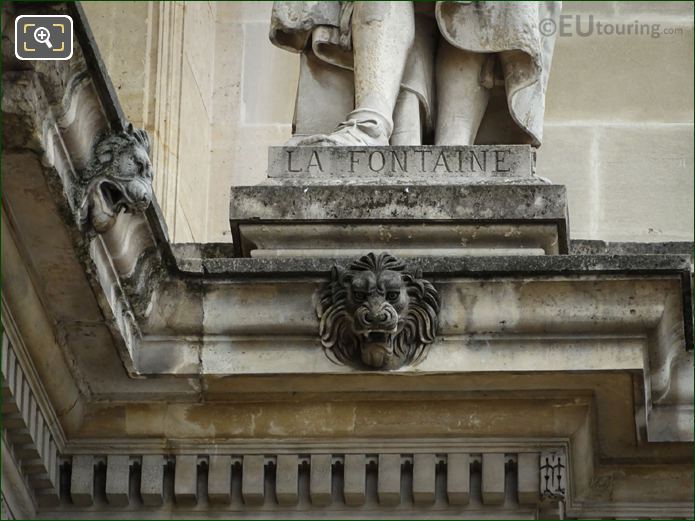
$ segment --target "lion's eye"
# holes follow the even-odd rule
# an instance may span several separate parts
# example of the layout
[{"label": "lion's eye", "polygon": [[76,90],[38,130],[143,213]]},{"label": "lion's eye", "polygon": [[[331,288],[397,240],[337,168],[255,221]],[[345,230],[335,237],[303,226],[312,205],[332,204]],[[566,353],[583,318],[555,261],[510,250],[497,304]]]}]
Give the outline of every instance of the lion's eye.
[{"label": "lion's eye", "polygon": [[353,291],[353,295],[356,300],[360,301],[365,300],[367,296],[365,292],[361,291]]},{"label": "lion's eye", "polygon": [[386,298],[390,301],[395,301],[399,299],[400,297],[400,292],[396,291],[390,291],[386,293]]}]

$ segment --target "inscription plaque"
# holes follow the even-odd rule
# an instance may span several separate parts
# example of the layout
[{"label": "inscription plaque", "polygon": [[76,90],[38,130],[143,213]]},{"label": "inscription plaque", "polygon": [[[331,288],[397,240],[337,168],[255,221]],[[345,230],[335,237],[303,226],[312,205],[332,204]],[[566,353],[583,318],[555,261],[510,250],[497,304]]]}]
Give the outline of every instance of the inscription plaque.
[{"label": "inscription plaque", "polygon": [[340,176],[349,177],[405,177],[426,175],[438,176],[490,178],[531,177],[533,170],[532,147],[525,145],[496,146],[446,146],[344,147],[269,147],[268,178]]}]

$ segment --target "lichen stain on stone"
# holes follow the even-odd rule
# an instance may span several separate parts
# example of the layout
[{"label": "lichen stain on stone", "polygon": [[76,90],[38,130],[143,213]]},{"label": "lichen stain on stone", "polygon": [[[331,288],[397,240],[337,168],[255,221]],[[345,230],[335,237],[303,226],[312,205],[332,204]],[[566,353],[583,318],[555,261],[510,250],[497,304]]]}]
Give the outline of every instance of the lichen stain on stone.
[{"label": "lichen stain on stone", "polygon": [[127,411],[125,407],[115,405],[105,407],[90,411],[86,414],[80,432],[80,436],[96,436],[104,431],[111,432],[117,432],[128,431],[127,426]]},{"label": "lichen stain on stone", "polygon": [[158,404],[130,404],[125,409],[125,430],[128,435],[153,436],[162,436],[166,435],[166,430],[165,426],[167,409]]},{"label": "lichen stain on stone", "polygon": [[181,415],[186,424],[186,434],[192,433],[190,427],[195,427],[194,435],[214,437],[221,436],[234,436],[249,437],[254,436],[255,418],[259,413],[259,407],[252,410],[239,410],[231,405],[193,404],[184,407]]},{"label": "lichen stain on stone", "polygon": [[[289,436],[326,436],[330,437],[346,435],[354,429],[354,410],[350,404],[322,403],[324,404],[269,404],[262,409],[262,421],[257,421],[254,435],[278,437]],[[261,419],[261,415],[257,415],[256,420]]]}]

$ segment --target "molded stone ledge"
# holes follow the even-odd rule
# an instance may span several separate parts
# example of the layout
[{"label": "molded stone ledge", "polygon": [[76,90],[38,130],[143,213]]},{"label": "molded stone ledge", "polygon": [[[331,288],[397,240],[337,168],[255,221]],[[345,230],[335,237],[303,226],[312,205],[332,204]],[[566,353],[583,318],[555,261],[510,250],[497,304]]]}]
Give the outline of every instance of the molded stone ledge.
[{"label": "molded stone ledge", "polygon": [[[442,302],[439,335],[422,364],[398,370],[398,374],[451,374],[562,371],[627,371],[642,375],[644,382],[643,406],[637,411],[637,425],[646,425],[649,440],[665,440],[673,434],[671,427],[662,429],[653,425],[649,416],[657,409],[673,417],[672,425],[685,425],[682,418],[688,411],[672,406],[692,401],[692,352],[686,351],[686,327],[691,311],[683,297],[683,283],[689,281],[689,261],[683,257],[646,256],[642,258],[546,256],[532,257],[449,259],[421,258],[418,263],[440,291]],[[234,266],[274,267],[273,271],[258,270],[252,278],[225,270],[215,277],[198,279],[197,284],[163,283],[154,295],[151,317],[141,327],[143,334],[134,362],[137,373],[182,376],[303,375],[308,378],[320,374],[355,374],[355,370],[330,362],[323,353],[316,333],[318,324],[314,309],[315,298],[332,262],[300,259],[268,262],[232,258]],[[692,432],[679,428],[680,436],[692,437]],[[635,271],[627,269],[629,261],[635,261]],[[319,383],[316,392],[326,392]]]},{"label": "molded stone ledge", "polygon": [[[356,233],[362,233],[360,226],[405,224],[416,225],[430,224],[467,225],[540,225],[538,244],[548,243],[544,228],[552,225],[555,246],[546,253],[566,253],[568,249],[567,205],[565,186],[537,184],[529,185],[499,184],[490,185],[434,184],[397,185],[383,182],[372,184],[355,183],[328,185],[304,181],[295,185],[270,181],[263,185],[231,188],[230,221],[237,256],[248,256],[253,247],[253,237],[248,236],[245,227],[251,225],[296,226],[300,224],[331,225],[338,229],[345,226],[354,227]],[[341,239],[325,234],[329,247],[341,248]],[[513,235],[502,233],[497,239],[505,247],[512,242]],[[369,249],[385,249],[386,242],[373,240]],[[290,239],[286,248],[296,248]],[[451,233],[453,242],[457,240],[457,233]]]},{"label": "molded stone ledge", "polygon": [[644,255],[648,254],[667,255],[683,255],[692,258],[695,246],[693,242],[680,241],[647,243],[643,242],[609,242],[598,240],[573,240],[570,241],[570,253],[574,254],[593,255]]},{"label": "molded stone ledge", "polygon": [[541,255],[558,253],[557,226],[552,224],[449,224],[424,222],[420,224],[345,224],[337,226],[333,224],[245,224],[239,228],[243,239],[243,253],[253,257],[335,257],[360,257],[364,252],[383,249],[396,257],[492,255]]},{"label": "molded stone ledge", "polygon": [[[153,404],[144,410],[135,404],[95,404],[84,434],[70,445],[70,454],[102,455],[106,454],[147,455],[148,461],[165,453],[169,462],[175,456],[197,454],[199,463],[214,455],[231,455],[233,460],[241,463],[246,455],[266,455],[265,462],[272,462],[275,454],[297,454],[301,459],[314,454],[367,455],[371,462],[380,454],[402,454],[407,462],[410,455],[435,453],[439,456],[466,453],[474,459],[482,453],[523,453],[565,446],[568,459],[568,511],[578,507],[610,510],[613,504],[604,497],[606,482],[592,478],[608,476],[617,487],[623,482],[628,486],[635,477],[644,480],[637,490],[676,485],[674,489],[665,490],[660,498],[670,513],[693,507],[688,500],[689,469],[682,467],[668,474],[644,475],[641,469],[622,464],[625,459],[605,460],[606,447],[616,441],[604,431],[595,432],[597,415],[608,415],[608,431],[618,424],[625,426],[623,403],[633,394],[629,375],[613,373],[602,377],[589,377],[600,382],[597,392],[609,395],[617,414],[602,413],[594,408],[598,400],[584,383],[574,385],[583,392],[573,393],[564,374],[556,373],[554,391],[536,394],[532,399],[522,379],[507,380],[508,393],[467,393],[464,400],[443,397],[401,395],[389,401],[385,398],[313,403],[293,398],[273,405],[267,402],[260,415],[257,397],[247,404],[222,402],[190,405],[173,411],[174,404]],[[187,438],[175,435],[186,430],[184,423],[204,422],[205,432],[214,427],[214,436]],[[650,502],[643,503],[640,491],[632,490],[631,513],[650,508]],[[688,446],[682,443],[677,452],[667,451],[661,454],[673,462],[688,456]],[[139,436],[123,434],[135,417],[140,418]],[[447,436],[434,435],[444,424],[452,427]],[[500,421],[506,417],[525,418],[523,422]],[[311,418],[320,418],[319,430]],[[407,433],[405,437],[395,437],[394,432]],[[603,439],[601,449],[596,444],[596,439]],[[336,423],[337,431],[328,428]],[[236,436],[228,437],[231,430]]]},{"label": "molded stone ledge", "polygon": [[[67,458],[61,470],[66,484],[64,502],[40,513],[55,518],[108,512],[133,515],[167,512],[174,516],[197,512],[230,513],[281,516],[289,510],[298,514],[346,517],[387,514],[397,508],[411,508],[408,492],[401,496],[401,482],[405,490],[428,497],[423,507],[445,517],[465,515],[475,517],[493,509],[500,517],[513,516],[531,517],[546,492],[542,508],[550,512],[557,511],[558,501],[565,498],[565,490],[546,490],[541,482],[543,455],[551,454],[563,463],[563,468],[550,469],[564,480],[570,475],[566,441],[536,440],[510,444],[503,441],[479,442],[447,442],[437,451],[422,447],[387,443],[346,446],[338,441],[317,450],[316,446],[307,446],[303,452],[290,449],[276,451],[271,445],[254,450],[251,446],[231,453],[219,447],[213,455],[182,451],[175,454],[147,453],[131,455],[84,453]],[[489,483],[480,476],[499,475],[505,505],[489,499]],[[135,475],[140,489],[127,485]],[[99,491],[106,480],[105,498]]]},{"label": "molded stone ledge", "polygon": [[[690,258],[685,255],[607,255],[508,256],[467,256],[453,257],[419,256],[407,259],[406,264],[410,267],[420,267],[426,274],[469,275],[496,275],[500,276],[519,274],[534,276],[624,274],[634,275],[671,274],[682,276],[686,291],[690,289],[688,278],[690,271]],[[207,248],[201,248],[194,259],[199,260],[206,276],[227,276],[234,278],[241,276],[263,276],[271,273],[305,275],[327,275],[333,265],[350,260],[353,256],[343,256],[324,258],[229,258],[207,253]],[[181,268],[182,275],[187,273]]]}]

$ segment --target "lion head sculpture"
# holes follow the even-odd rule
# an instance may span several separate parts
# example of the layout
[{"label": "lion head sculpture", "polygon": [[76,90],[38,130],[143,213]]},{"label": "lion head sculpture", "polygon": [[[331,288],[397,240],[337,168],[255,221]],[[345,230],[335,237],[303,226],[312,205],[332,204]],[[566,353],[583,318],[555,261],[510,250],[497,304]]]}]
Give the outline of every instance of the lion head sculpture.
[{"label": "lion head sculpture", "polygon": [[152,187],[153,171],[149,157],[150,142],[146,132],[129,125],[126,130],[115,134],[109,134],[99,140],[94,147],[91,161],[83,177],[78,191],[76,204],[80,226],[84,229],[89,222],[96,232],[103,233],[109,230],[115,223],[117,216],[122,211],[135,212],[147,210],[153,196]]},{"label": "lion head sculpture", "polygon": [[405,263],[387,253],[376,254],[370,253],[351,263],[346,270],[336,266],[332,271],[331,281],[321,293],[317,311],[320,322],[320,337],[326,353],[333,361],[361,368],[390,370],[420,362],[436,336],[440,303],[438,292],[430,282],[423,279],[421,273],[412,274],[406,270]]}]

